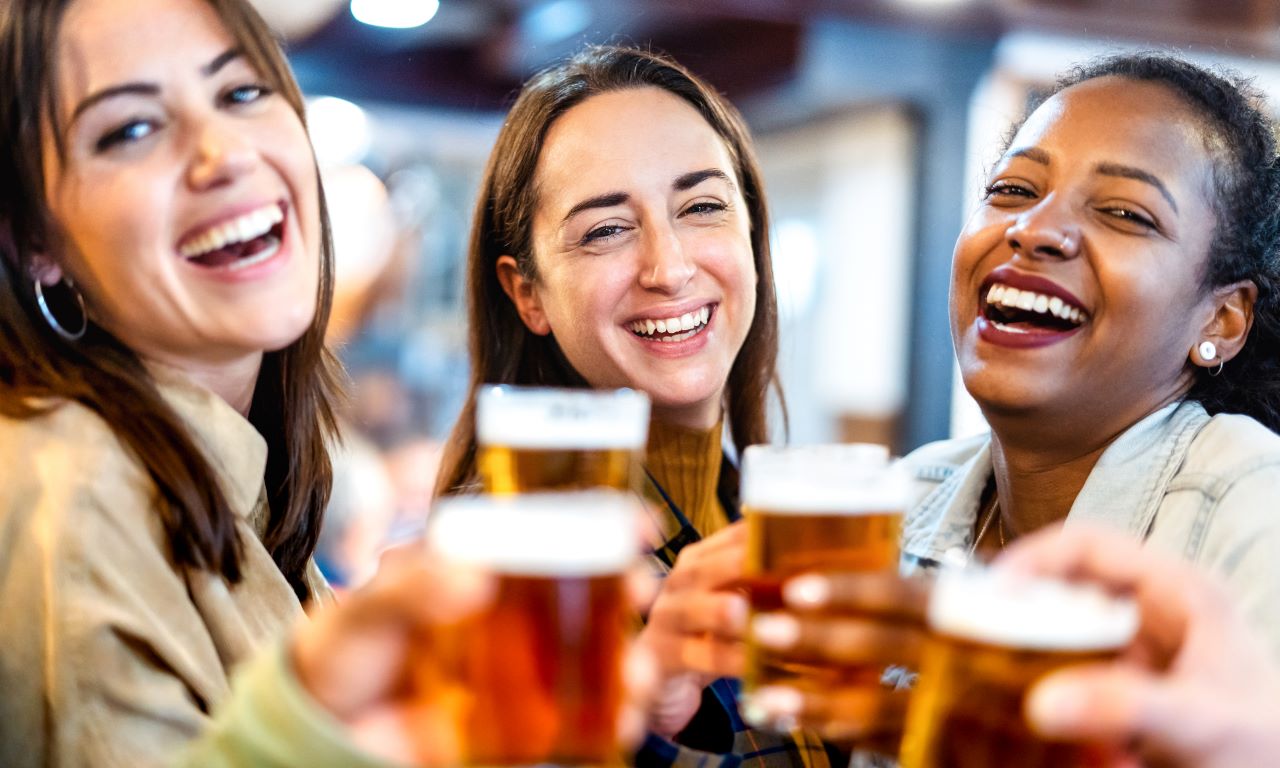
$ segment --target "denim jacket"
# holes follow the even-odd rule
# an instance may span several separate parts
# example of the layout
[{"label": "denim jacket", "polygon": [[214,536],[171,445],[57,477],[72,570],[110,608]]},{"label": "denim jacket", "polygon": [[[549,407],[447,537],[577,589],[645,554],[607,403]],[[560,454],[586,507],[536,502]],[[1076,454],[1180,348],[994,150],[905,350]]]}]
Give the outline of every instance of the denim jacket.
[{"label": "denim jacket", "polygon": [[[1231,414],[1208,415],[1199,402],[1185,401],[1161,408],[1130,427],[1103,452],[1070,509],[1066,524],[1090,523],[1108,525],[1218,574],[1237,598],[1239,607],[1280,659],[1280,437],[1250,417]],[[913,477],[913,499],[903,528],[903,572],[936,567],[949,549],[969,551],[981,494],[992,475],[991,440],[985,436],[933,443],[916,450],[904,460]]]}]

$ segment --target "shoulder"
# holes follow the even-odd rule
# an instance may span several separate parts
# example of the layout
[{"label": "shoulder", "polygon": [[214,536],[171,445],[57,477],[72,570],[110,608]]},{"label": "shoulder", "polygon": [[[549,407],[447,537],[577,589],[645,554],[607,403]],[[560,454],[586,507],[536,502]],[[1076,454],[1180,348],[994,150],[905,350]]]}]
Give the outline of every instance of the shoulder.
[{"label": "shoulder", "polygon": [[[155,513],[155,487],[144,467],[117,437],[108,424],[89,408],[74,402],[60,402],[38,416],[27,418],[0,417],[0,465],[10,468],[0,486],[0,542],[19,559],[28,556],[69,558],[74,562],[100,550],[105,540],[129,540],[151,551],[162,541],[159,518]],[[33,545],[23,548],[23,540]]]},{"label": "shoulder", "polygon": [[1280,436],[1252,418],[1238,414],[1219,414],[1212,417],[1199,431],[1190,445],[1181,473],[1214,476],[1227,485],[1254,473],[1280,473]]}]

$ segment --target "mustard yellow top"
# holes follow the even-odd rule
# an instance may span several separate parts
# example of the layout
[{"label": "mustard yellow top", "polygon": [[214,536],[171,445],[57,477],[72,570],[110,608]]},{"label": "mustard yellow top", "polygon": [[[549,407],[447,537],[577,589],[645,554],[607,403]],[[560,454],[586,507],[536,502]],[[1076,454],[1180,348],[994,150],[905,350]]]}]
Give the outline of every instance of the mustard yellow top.
[{"label": "mustard yellow top", "polygon": [[650,428],[646,460],[646,467],[658,483],[667,493],[702,537],[707,537],[728,525],[728,517],[721,505],[717,494],[722,458],[721,440],[722,424],[718,422],[713,429],[704,431],[653,421]]}]

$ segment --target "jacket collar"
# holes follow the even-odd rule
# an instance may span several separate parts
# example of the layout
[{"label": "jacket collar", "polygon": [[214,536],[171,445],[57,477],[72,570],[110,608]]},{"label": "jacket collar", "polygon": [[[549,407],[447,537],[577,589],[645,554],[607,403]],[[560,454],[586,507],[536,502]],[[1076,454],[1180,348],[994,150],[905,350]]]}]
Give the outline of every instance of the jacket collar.
[{"label": "jacket collar", "polygon": [[[1180,401],[1153,412],[1126,430],[1102,453],[1070,509],[1067,519],[1069,524],[1081,521],[1101,522],[1140,538],[1145,537],[1171,479],[1181,466],[1194,437],[1210,418],[1198,401]],[[903,552],[910,560],[942,562],[948,550],[958,549],[966,555],[972,543],[974,525],[983,491],[993,474],[989,436],[967,460],[951,468],[925,467],[921,472],[946,477],[910,512],[903,534]]]},{"label": "jacket collar", "polygon": [[250,422],[218,395],[194,383],[181,372],[169,367],[148,363],[147,367],[162,397],[184,422],[192,438],[220,478],[228,503],[237,515],[253,523],[260,522],[254,519],[263,489],[267,456],[267,442]]}]

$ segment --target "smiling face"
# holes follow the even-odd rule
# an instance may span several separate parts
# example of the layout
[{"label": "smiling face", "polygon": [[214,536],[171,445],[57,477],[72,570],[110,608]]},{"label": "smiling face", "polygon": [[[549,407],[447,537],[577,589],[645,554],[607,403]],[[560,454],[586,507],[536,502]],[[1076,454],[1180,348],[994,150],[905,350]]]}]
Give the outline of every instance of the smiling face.
[{"label": "smiling face", "polygon": [[[307,135],[297,114],[238,50],[239,46],[208,4],[199,0],[75,0],[63,18],[57,53],[58,124],[45,127],[47,204],[56,227],[44,261],[43,282],[55,283],[60,271],[68,272],[85,295],[93,319],[144,359],[217,376],[230,365],[255,374],[263,352],[283,348],[303,334],[316,314],[321,245],[318,181]],[[61,159],[55,145],[55,131],[66,147]]]},{"label": "smiling face", "polygon": [[750,328],[755,310],[755,273],[750,222],[733,161],[724,142],[692,106],[660,88],[642,87],[595,95],[562,114],[548,131],[535,174],[538,201],[533,220],[533,251],[536,276],[532,285],[533,312],[522,306],[522,317],[535,333],[551,332],[573,367],[594,387],[633,387],[651,395],[655,417],[692,426],[710,426],[720,417],[721,401],[729,373]]},{"label": "smiling face", "polygon": [[1163,85],[1105,76],[1075,85],[1053,96],[1028,119],[991,175],[985,196],[956,243],[951,292],[952,332],[965,385],[991,419],[1030,416],[1045,424],[1070,424],[1108,438],[1184,392],[1193,383],[1187,356],[1214,310],[1213,296],[1201,287],[1216,217],[1211,209],[1213,160],[1203,130],[1188,106]]}]

